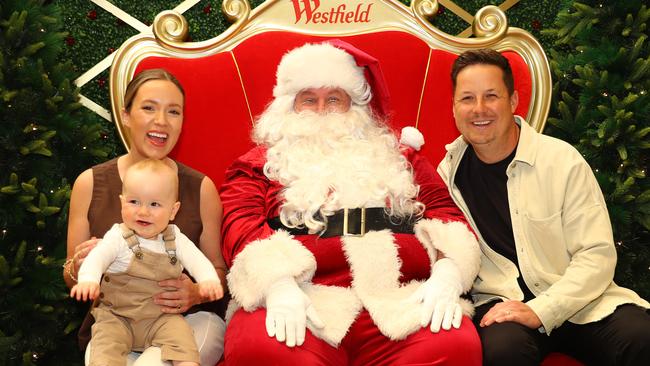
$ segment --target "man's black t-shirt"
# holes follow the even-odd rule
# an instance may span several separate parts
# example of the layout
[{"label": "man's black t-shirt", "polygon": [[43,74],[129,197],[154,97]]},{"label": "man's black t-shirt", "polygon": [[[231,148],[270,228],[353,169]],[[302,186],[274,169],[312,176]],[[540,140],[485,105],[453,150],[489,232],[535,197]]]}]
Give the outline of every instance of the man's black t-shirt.
[{"label": "man's black t-shirt", "polygon": [[[455,178],[455,184],[459,189],[474,221],[483,238],[491,248],[511,261],[519,268],[516,251],[509,208],[506,169],[515,156],[516,149],[502,161],[492,164],[487,164],[481,161],[477,156],[471,145],[467,149],[459,165]],[[528,288],[520,275],[517,282],[524,293],[524,302],[535,297]]]}]

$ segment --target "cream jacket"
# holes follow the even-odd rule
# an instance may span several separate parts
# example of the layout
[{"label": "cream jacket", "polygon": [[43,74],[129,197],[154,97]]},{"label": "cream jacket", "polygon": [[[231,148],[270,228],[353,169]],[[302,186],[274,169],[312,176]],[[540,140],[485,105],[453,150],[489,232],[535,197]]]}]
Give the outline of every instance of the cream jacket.
[{"label": "cream jacket", "polygon": [[[608,212],[602,193],[590,167],[577,150],[561,140],[538,133],[517,115],[516,121],[520,127],[520,137],[515,157],[506,170],[509,205],[516,250],[523,279],[536,297],[527,303],[539,317],[547,334],[567,320],[573,323],[582,324],[600,320],[610,314],[621,304],[634,303],[649,309],[650,304],[631,290],[617,286],[613,281],[617,257]],[[438,167],[438,171],[450,190],[451,196],[467,217],[479,238],[481,250],[481,267],[472,290],[473,299],[477,306],[495,299],[523,300],[523,294],[517,283],[519,272],[514,263],[490,248],[480,234],[466,204],[454,182],[454,177],[467,145],[462,136],[446,146],[447,154]]]}]

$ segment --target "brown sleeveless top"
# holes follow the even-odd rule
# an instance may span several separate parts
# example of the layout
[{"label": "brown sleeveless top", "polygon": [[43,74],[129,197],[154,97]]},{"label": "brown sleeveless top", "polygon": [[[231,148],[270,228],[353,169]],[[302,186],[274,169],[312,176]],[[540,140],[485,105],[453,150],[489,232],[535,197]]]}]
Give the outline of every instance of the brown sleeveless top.
[{"label": "brown sleeveless top", "polygon": [[[93,193],[88,212],[89,227],[91,236],[101,238],[111,228],[113,224],[122,222],[121,213],[121,205],[119,196],[122,192],[122,184],[117,165],[117,158],[92,167],[93,175]],[[202,223],[200,215],[200,190],[203,174],[181,163],[176,162],[178,168],[179,190],[179,199],[181,206],[173,222],[193,243],[198,244],[202,230]]]}]

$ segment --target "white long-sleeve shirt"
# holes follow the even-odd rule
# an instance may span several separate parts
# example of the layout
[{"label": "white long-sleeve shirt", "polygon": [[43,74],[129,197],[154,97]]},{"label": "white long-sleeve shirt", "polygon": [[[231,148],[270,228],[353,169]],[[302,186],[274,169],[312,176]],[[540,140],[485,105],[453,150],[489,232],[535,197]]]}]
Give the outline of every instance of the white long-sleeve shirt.
[{"label": "white long-sleeve shirt", "polygon": [[[123,237],[119,224],[114,224],[93,250],[86,257],[79,270],[78,282],[92,282],[99,283],[104,273],[121,273],[126,272],[134,254]],[[181,266],[185,268],[196,281],[219,280],[213,265],[194,243],[181,233],[177,226],[173,225],[175,234],[176,256]],[[137,236],[141,248],[158,253],[166,253],[162,233],[155,239],[147,239]]]}]

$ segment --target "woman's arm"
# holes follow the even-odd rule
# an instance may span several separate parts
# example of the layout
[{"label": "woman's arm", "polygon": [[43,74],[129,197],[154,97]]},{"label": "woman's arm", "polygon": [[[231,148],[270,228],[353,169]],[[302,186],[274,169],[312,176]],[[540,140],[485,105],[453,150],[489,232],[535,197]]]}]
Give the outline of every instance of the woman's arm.
[{"label": "woman's arm", "polygon": [[223,215],[223,209],[219,194],[214,183],[207,175],[203,180],[201,186],[200,212],[203,228],[200,238],[199,247],[202,251],[215,267],[225,293],[227,288],[226,277],[226,266],[221,251],[221,227]]},{"label": "woman's arm", "polygon": [[90,237],[90,231],[88,219],[88,212],[92,198],[93,184],[93,177],[92,170],[88,169],[78,176],[74,184],[71,194],[68,218],[67,243],[67,260],[63,270],[63,277],[66,284],[69,288],[73,287],[76,283],[76,276],[82,263],[89,252],[96,244],[98,240]]}]

